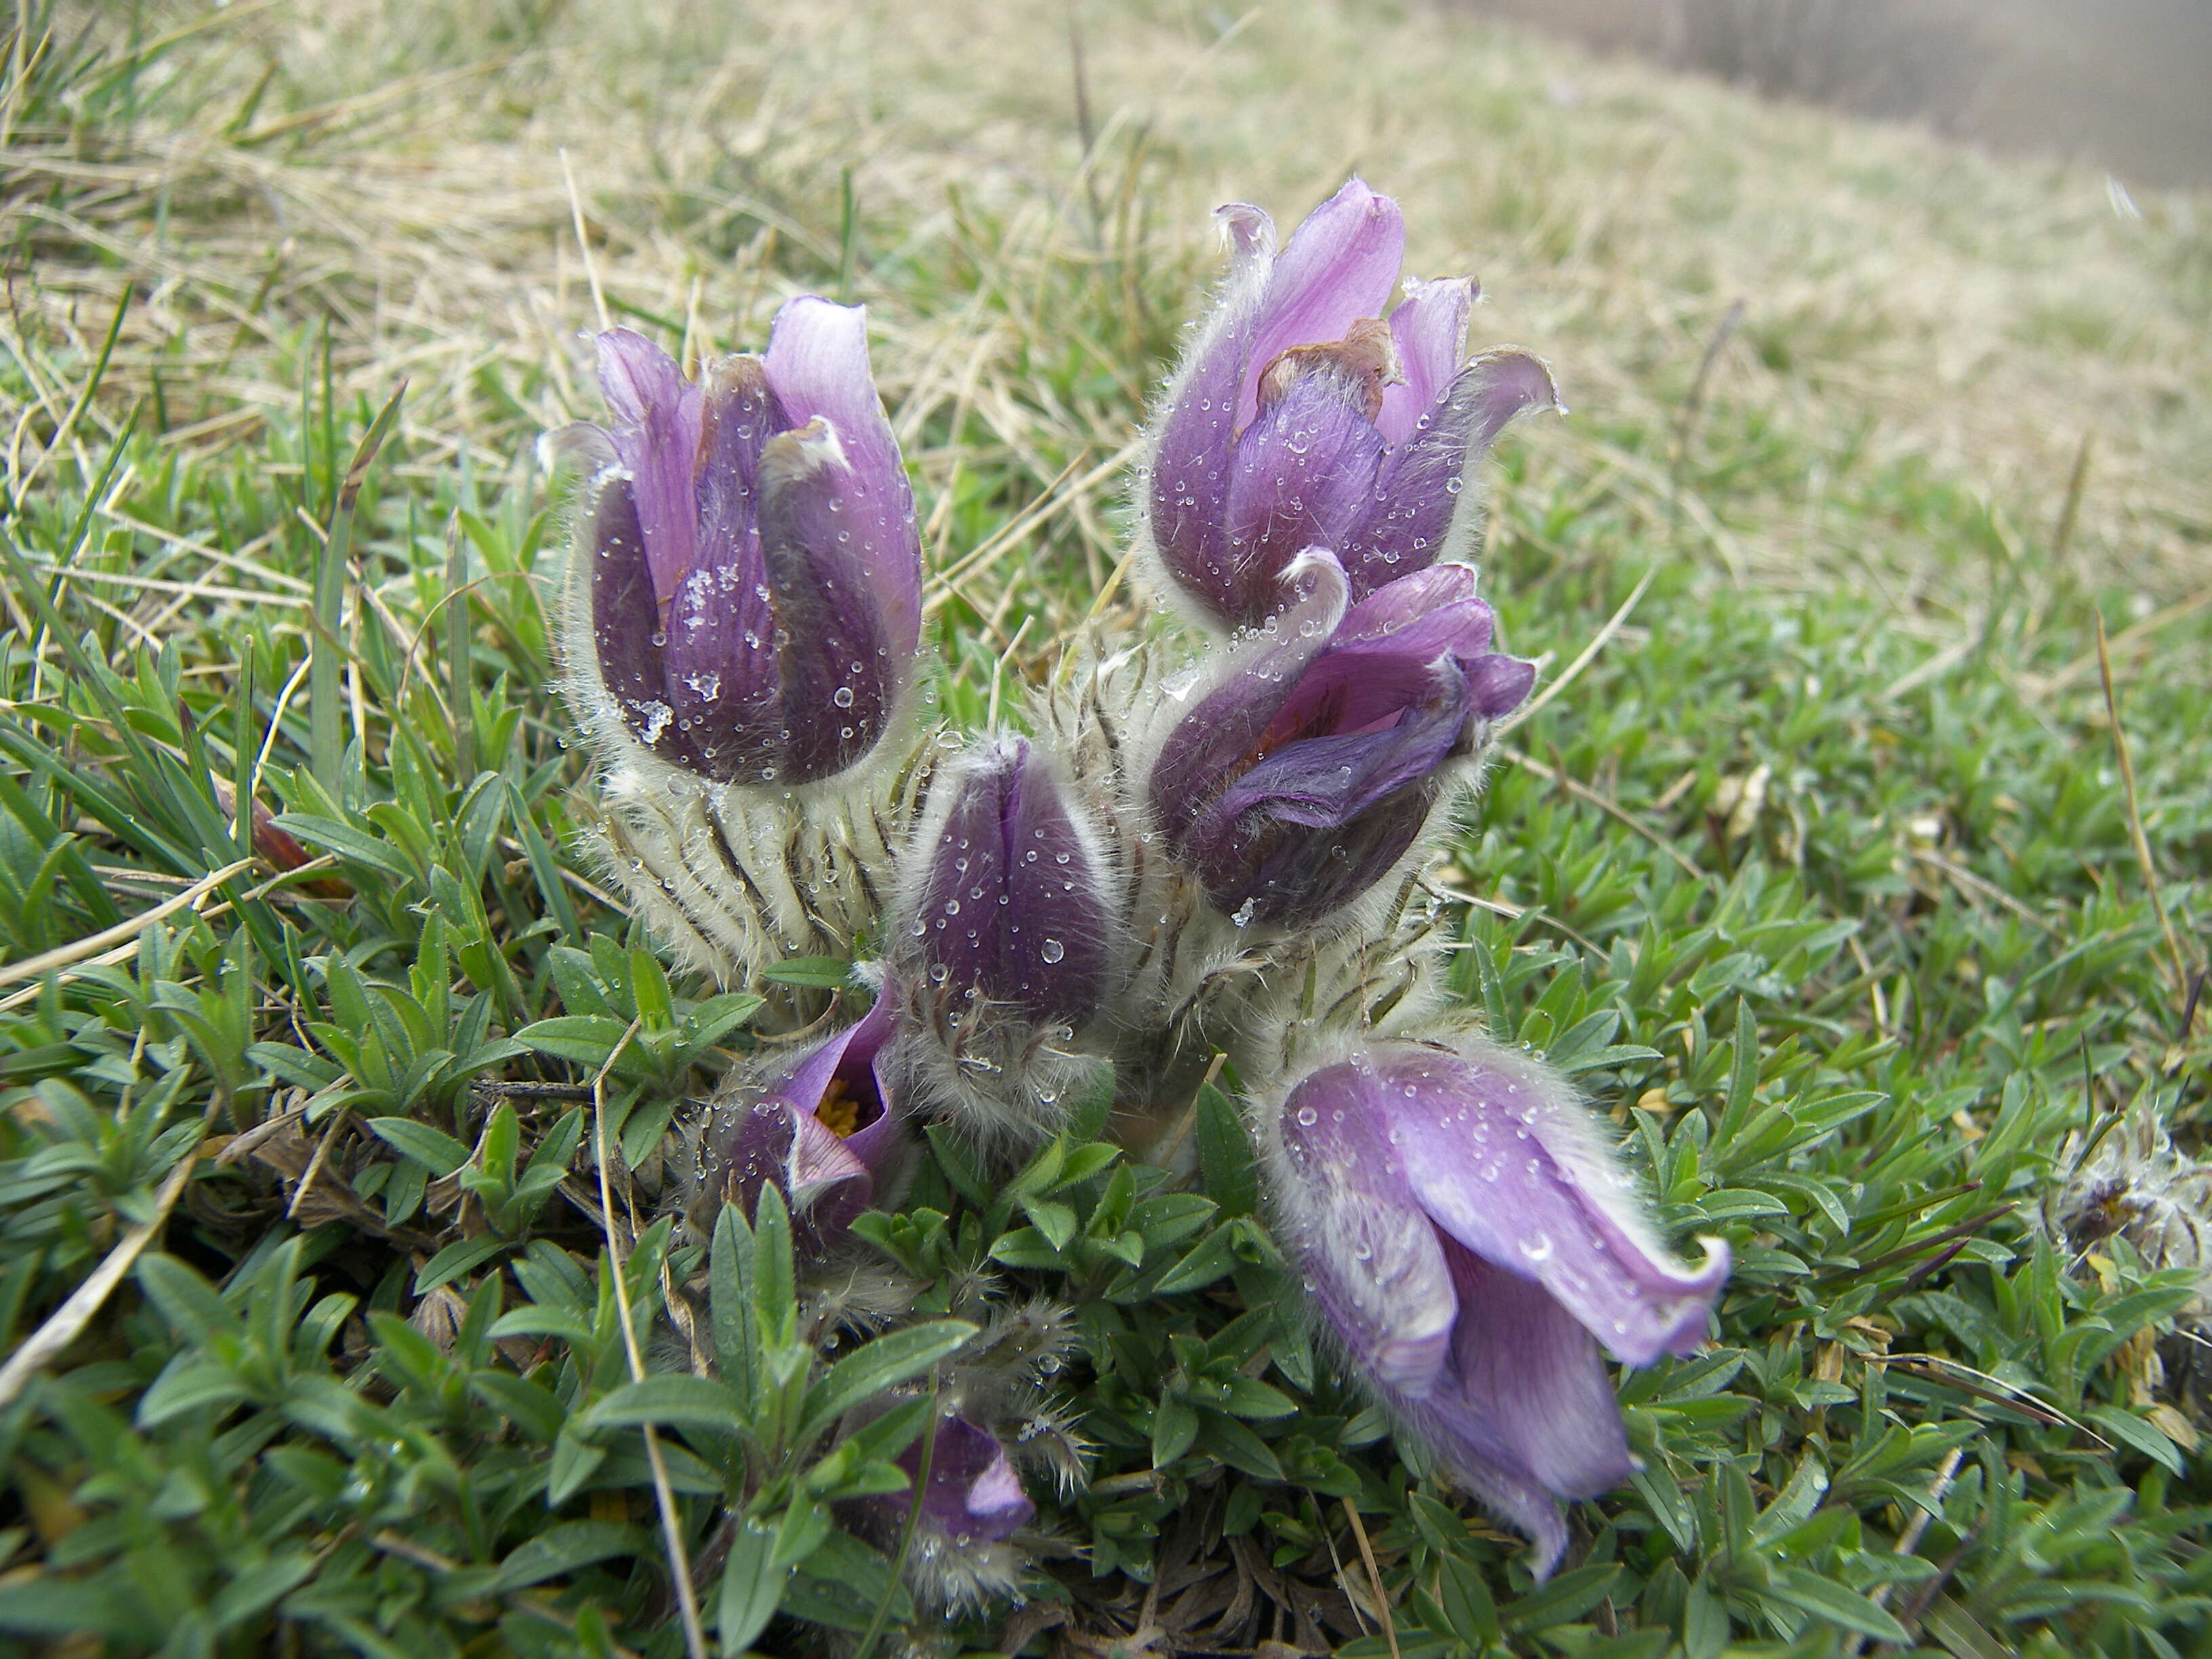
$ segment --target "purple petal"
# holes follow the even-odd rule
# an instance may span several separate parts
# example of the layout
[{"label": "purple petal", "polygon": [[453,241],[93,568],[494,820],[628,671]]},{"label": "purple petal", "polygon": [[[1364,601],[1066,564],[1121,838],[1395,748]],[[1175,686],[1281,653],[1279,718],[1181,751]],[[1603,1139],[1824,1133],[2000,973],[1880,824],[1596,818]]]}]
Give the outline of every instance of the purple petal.
[{"label": "purple petal", "polygon": [[1158,441],[1149,465],[1146,510],[1155,550],[1172,580],[1220,620],[1231,623],[1241,616],[1241,598],[1224,529],[1237,396],[1274,245],[1273,222],[1259,209],[1232,204],[1217,215],[1231,234],[1233,251],[1231,273],[1218,302],[1187,354],[1159,422]]},{"label": "purple petal", "polygon": [[1307,216],[1275,261],[1245,362],[1237,396],[1236,428],[1247,427],[1256,414],[1260,378],[1279,354],[1294,347],[1327,343],[1342,339],[1356,320],[1379,316],[1396,282],[1404,247],[1403,219],[1395,204],[1354,179]]},{"label": "purple petal", "polygon": [[1105,873],[1090,842],[1080,831],[1068,805],[1066,787],[1042,757],[1023,744],[1023,755],[1011,779],[1005,813],[1008,903],[1002,963],[1008,985],[1003,995],[1041,1014],[1074,1015],[1090,1012],[1106,993],[1113,914],[1105,897]]},{"label": "purple petal", "polygon": [[771,608],[758,527],[761,456],[781,416],[756,357],[726,358],[711,368],[702,400],[702,436],[696,492],[699,516],[695,567],[680,581],[667,612],[665,691],[675,729],[704,774],[723,781],[775,775],[782,758],[784,726],[776,619]]},{"label": "purple petal", "polygon": [[700,437],[699,390],[684,380],[678,364],[650,342],[633,331],[617,328],[598,336],[599,379],[614,418],[611,436],[623,464],[632,474],[654,592],[665,603],[693,563],[696,515],[694,476]]},{"label": "purple petal", "polygon": [[1284,1146],[1298,1179],[1283,1197],[1291,1241],[1325,1316],[1364,1374],[1407,1400],[1426,1397],[1443,1375],[1459,1303],[1434,1226],[1420,1210],[1397,1160],[1372,1130],[1376,1119],[1367,1097],[1377,1085],[1371,1073],[1356,1062],[1326,1067],[1293,1090],[1284,1108]]},{"label": "purple petal", "polygon": [[[1215,811],[1239,814],[1262,807],[1274,819],[1316,827],[1336,827],[1405,786],[1424,780],[1449,757],[1456,744],[1468,709],[1463,684],[1455,665],[1386,659],[1356,676],[1357,684],[1341,689],[1356,720],[1369,696],[1387,705],[1391,723],[1298,738],[1264,756],[1223,793]],[[1352,660],[1342,656],[1327,660],[1309,675],[1299,696],[1337,662]]]},{"label": "purple petal", "polygon": [[775,609],[781,702],[776,733],[783,751],[782,781],[802,783],[848,769],[874,746],[888,724],[911,660],[911,646],[896,641],[902,623],[888,610],[872,547],[862,539],[866,513],[859,509],[859,480],[836,430],[821,416],[769,441],[760,471],[762,555]]},{"label": "purple petal", "polygon": [[1433,791],[1417,782],[1386,796],[1331,828],[1299,825],[1286,814],[1249,813],[1237,836],[1206,849],[1194,860],[1213,905],[1234,916],[1288,928],[1312,927],[1370,890],[1395,866],[1419,836],[1433,802]]},{"label": "purple petal", "polygon": [[1500,351],[1484,355],[1458,374],[1385,462],[1376,485],[1375,514],[1346,546],[1345,559],[1355,594],[1364,596],[1394,578],[1433,563],[1444,554],[1467,474],[1508,422],[1525,410],[1557,405],[1556,389],[1546,365],[1522,352]]},{"label": "purple petal", "polygon": [[841,1234],[866,1206],[872,1193],[872,1177],[867,1168],[839,1136],[811,1112],[794,1115],[787,1191],[791,1209],[815,1222],[819,1231]]},{"label": "purple petal", "polygon": [[1401,1050],[1382,1068],[1397,1087],[1382,1094],[1407,1162],[1409,1180],[1424,1208],[1451,1237],[1497,1267],[1540,1284],[1620,1361],[1638,1366],[1696,1348],[1706,1334],[1709,1308],[1729,1271],[1726,1247],[1709,1240],[1704,1263],[1693,1270],[1677,1264],[1652,1236],[1632,1194],[1632,1185],[1591,1132],[1586,1115],[1551,1073],[1500,1051],[1486,1051],[1480,1059]]},{"label": "purple petal", "polygon": [[1539,1577],[1550,1571],[1565,1540],[1554,1496],[1583,1497],[1612,1489],[1631,1469],[1618,1405],[1589,1336],[1541,1287],[1492,1267],[1440,1234],[1420,1206],[1409,1171],[1419,1155],[1394,1135],[1395,1056],[1419,1050],[1364,1051],[1315,1073],[1291,1091],[1279,1121],[1292,1178],[1281,1195],[1287,1238],[1325,1316],[1363,1375],[1422,1434],[1457,1477],[1535,1540]]},{"label": "purple petal", "polygon": [[833,1077],[845,1085],[845,1097],[856,1102],[857,1126],[846,1138],[846,1146],[867,1166],[878,1187],[886,1185],[902,1161],[906,1148],[905,1116],[884,1068],[895,1030],[893,1014],[896,995],[887,987],[861,1021],[851,1029]]},{"label": "purple petal", "polygon": [[1486,1461],[1529,1477],[1550,1492],[1569,1498],[1593,1498],[1620,1485],[1633,1471],[1618,1401],[1592,1336],[1545,1288],[1451,1244],[1444,1249],[1461,1311],[1452,1340],[1452,1385],[1432,1393],[1428,1407],[1471,1449]]},{"label": "purple petal", "polygon": [[1473,713],[1486,719],[1499,719],[1520,706],[1532,690],[1536,672],[1535,664],[1495,653],[1482,657],[1469,672]]},{"label": "purple petal", "polygon": [[1334,556],[1313,549],[1285,571],[1284,587],[1293,597],[1278,617],[1236,642],[1215,647],[1206,677],[1212,683],[1173,729],[1152,768],[1148,786],[1150,800],[1173,836],[1188,829],[1218,794],[1234,769],[1261,744],[1305,668],[1321,653],[1344,614],[1346,584]]},{"label": "purple petal", "polygon": [[[1152,769],[1149,791],[1177,855],[1198,873],[1213,904],[1249,919],[1304,926],[1348,902],[1389,870],[1417,836],[1433,797],[1427,781],[1462,746],[1471,703],[1458,648],[1488,635],[1488,610],[1473,599],[1442,606],[1433,617],[1417,616],[1395,596],[1362,618],[1362,634],[1340,648],[1312,649],[1341,613],[1341,574],[1332,557],[1314,552],[1291,568],[1295,605],[1231,653],[1229,672],[1171,734]],[[1459,592],[1462,578],[1423,583],[1429,592]],[[1404,618],[1401,634],[1378,632]]]},{"label": "purple petal", "polygon": [[1564,1554],[1569,1539],[1558,1499],[1533,1480],[1482,1457],[1459,1435],[1454,1425],[1423,1406],[1414,1404],[1404,1414],[1418,1433],[1441,1454],[1455,1476],[1479,1497],[1486,1507],[1529,1537],[1531,1544],[1530,1571],[1538,1584],[1548,1579]]},{"label": "purple petal", "polygon": [[[1348,611],[1334,641],[1340,646],[1362,640],[1388,638],[1409,624],[1446,607],[1476,601],[1478,574],[1471,565],[1444,563],[1418,571],[1377,587]],[[1487,643],[1487,635],[1474,646],[1478,652]]]},{"label": "purple petal", "polygon": [[601,678],[634,735],[672,760],[678,757],[663,689],[661,649],[653,642],[660,629],[632,478],[617,474],[605,477],[592,507],[591,584],[593,639]]},{"label": "purple petal", "polygon": [[1281,395],[1263,398],[1256,416],[1235,443],[1224,522],[1231,556],[1234,618],[1246,623],[1260,622],[1278,604],[1280,573],[1309,546],[1341,547],[1366,517],[1385,445],[1368,416],[1366,388],[1355,371],[1325,363],[1296,376]]},{"label": "purple petal", "polygon": [[1377,423],[1389,443],[1395,447],[1410,436],[1420,416],[1431,410],[1462,367],[1468,313],[1480,289],[1471,277],[1424,283],[1409,280],[1405,283],[1407,297],[1390,313],[1389,323],[1402,380],[1384,387],[1382,408]]},{"label": "purple petal", "polygon": [[[712,1152],[720,1163],[723,1194],[750,1214],[761,1184],[771,1182],[784,1192],[793,1211],[805,1219],[818,1243],[836,1238],[897,1174],[906,1150],[902,1114],[882,1069],[892,1036],[891,999],[885,994],[863,1019],[812,1046],[787,1069],[764,1084]],[[855,1130],[842,1138],[820,1115],[833,1093],[854,1113]]]},{"label": "purple petal", "polygon": [[738,568],[759,580],[760,558],[758,549],[759,477],[763,453],[769,440],[792,426],[768,383],[761,358],[736,355],[710,365],[701,392],[701,434],[695,490],[697,506],[697,564],[707,567]]},{"label": "purple petal", "polygon": [[911,488],[869,366],[865,307],[842,307],[815,296],[800,295],[785,303],[773,322],[764,364],[767,380],[793,427],[822,418],[832,429],[849,471],[840,493],[847,560],[865,576],[881,615],[883,637],[902,672],[919,643],[921,596],[921,554]]}]

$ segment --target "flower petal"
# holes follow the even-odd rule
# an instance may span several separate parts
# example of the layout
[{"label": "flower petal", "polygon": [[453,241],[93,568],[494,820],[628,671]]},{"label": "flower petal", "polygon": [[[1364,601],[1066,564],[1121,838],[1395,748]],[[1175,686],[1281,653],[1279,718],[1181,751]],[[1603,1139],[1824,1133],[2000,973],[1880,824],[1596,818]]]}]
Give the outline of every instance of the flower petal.
[{"label": "flower petal", "polygon": [[1243,604],[1224,527],[1237,391],[1274,253],[1274,227],[1267,214],[1255,207],[1234,203],[1216,214],[1232,240],[1231,266],[1220,295],[1185,355],[1158,420],[1158,435],[1144,483],[1146,518],[1155,552],[1171,581],[1223,623],[1241,620]]},{"label": "flower petal", "polygon": [[1591,1334],[1544,1288],[1454,1244],[1443,1249],[1462,1311],[1452,1340],[1453,1389],[1431,1395],[1430,1407],[1488,1460],[1528,1476],[1551,1492],[1569,1498],[1593,1498],[1620,1485],[1633,1470],[1618,1401]]},{"label": "flower petal", "polygon": [[1538,359],[1516,350],[1486,353],[1460,372],[1417,421],[1415,428],[1390,453],[1376,486],[1376,511],[1345,546],[1345,560],[1356,596],[1364,596],[1394,578],[1433,563],[1448,554],[1467,473],[1513,417],[1532,409],[1557,406],[1557,392],[1548,368]]},{"label": "flower petal", "polygon": [[[1476,602],[1479,573],[1470,565],[1450,563],[1433,566],[1398,578],[1376,589],[1348,610],[1334,643],[1340,647],[1365,640],[1387,638],[1414,623],[1432,616],[1445,607]],[[1473,644],[1476,652],[1487,644],[1487,635]]]},{"label": "flower petal", "polygon": [[1401,380],[1384,388],[1382,408],[1376,424],[1393,447],[1406,441],[1419,416],[1431,410],[1462,367],[1468,313],[1480,290],[1472,277],[1422,283],[1409,279],[1404,284],[1407,297],[1392,312],[1389,319]]},{"label": "flower petal", "polygon": [[1069,809],[1064,786],[1046,756],[1022,739],[985,748],[963,764],[952,784],[951,805],[939,830],[915,914],[929,978],[957,989],[972,988],[993,1001],[1014,1005],[1039,1018],[1087,1013],[1104,994],[1112,923],[1098,854]]},{"label": "flower petal", "polygon": [[665,692],[676,730],[695,758],[696,769],[720,781],[774,777],[783,756],[785,725],[777,636],[759,533],[762,453],[782,417],[757,357],[726,358],[710,368],[702,398],[702,434],[696,487],[698,526],[694,567],[680,581],[666,612]]},{"label": "flower petal", "polygon": [[1194,672],[1205,694],[1188,704],[1152,763],[1148,780],[1148,799],[1172,838],[1178,838],[1206,810],[1237,767],[1260,744],[1304,671],[1326,647],[1346,608],[1346,585],[1340,565],[1325,550],[1309,550],[1284,571],[1283,589],[1291,598],[1279,615],[1235,641],[1214,647],[1209,662]]},{"label": "flower petal", "polygon": [[1322,1310],[1362,1374],[1408,1400],[1422,1399],[1443,1379],[1459,1304],[1434,1225],[1419,1206],[1395,1154],[1375,1131],[1379,1120],[1369,1097],[1382,1085],[1370,1071],[1356,1060],[1319,1070],[1295,1088],[1284,1105],[1281,1134],[1294,1179],[1281,1195],[1289,1238]]},{"label": "flower petal", "polygon": [[620,459],[635,478],[637,506],[655,595],[665,603],[693,562],[697,511],[694,480],[700,435],[699,390],[685,381],[678,363],[638,332],[617,328],[597,337],[600,384],[614,418],[611,434]]},{"label": "flower petal", "polygon": [[1279,394],[1263,398],[1257,416],[1236,441],[1224,511],[1232,568],[1234,616],[1241,623],[1258,623],[1279,602],[1279,574],[1305,548],[1342,546],[1370,512],[1374,481],[1386,453],[1382,439],[1369,419],[1363,377],[1329,361],[1293,374]]},{"label": "flower petal", "polygon": [[912,645],[898,643],[901,620],[889,611],[872,548],[864,541],[861,486],[837,430],[827,416],[815,416],[804,426],[771,439],[763,454],[760,471],[762,555],[775,615],[781,707],[777,733],[784,752],[782,782],[805,782],[844,771],[874,747],[891,718],[910,659]]},{"label": "flower petal", "polygon": [[[709,1151],[725,1196],[750,1214],[762,1183],[775,1183],[819,1243],[836,1238],[899,1173],[907,1148],[903,1115],[883,1069],[892,1035],[891,998],[886,993],[862,1019],[812,1046],[786,1070],[761,1079],[758,1073],[726,1091]],[[835,1085],[854,1109],[858,1121],[854,1133],[842,1138],[819,1115]]]},{"label": "flower petal", "polygon": [[[938,1422],[928,1480],[921,1498],[925,1518],[958,1545],[978,1539],[994,1542],[1010,1536],[1034,1516],[1034,1509],[1006,1451],[994,1435],[962,1415]],[[918,1440],[896,1459],[912,1478],[919,1472],[922,1443]]]},{"label": "flower petal", "polygon": [[592,509],[590,580],[593,645],[602,681],[635,736],[672,761],[678,757],[663,683],[661,647],[653,642],[660,627],[632,478],[617,473],[605,477]]},{"label": "flower petal", "polygon": [[1291,348],[1337,342],[1360,319],[1379,316],[1396,282],[1404,247],[1404,224],[1398,206],[1355,178],[1306,217],[1274,262],[1245,362],[1237,395],[1236,429],[1248,426],[1256,414],[1260,377],[1282,352]]},{"label": "flower petal", "polygon": [[1499,719],[1521,706],[1531,691],[1536,674],[1535,664],[1493,653],[1480,659],[1469,672],[1473,713],[1485,719]]},{"label": "flower petal", "polygon": [[921,555],[910,485],[870,368],[864,307],[841,307],[817,296],[800,295],[785,303],[773,322],[764,364],[767,381],[793,428],[821,417],[835,431],[849,471],[839,495],[848,560],[865,574],[882,617],[882,635],[902,671],[918,647],[921,603]]},{"label": "flower petal", "polygon": [[1595,1137],[1585,1114],[1555,1077],[1534,1063],[1470,1038],[1457,1055],[1410,1049],[1395,1051],[1386,1070],[1399,1087],[1384,1094],[1407,1159],[1410,1182],[1425,1211],[1451,1237],[1497,1267],[1540,1285],[1620,1360],[1638,1365],[1695,1349],[1707,1334],[1709,1309],[1728,1273],[1726,1247],[1708,1242],[1705,1261],[1694,1270],[1676,1264],[1652,1235],[1632,1194],[1632,1182]]}]

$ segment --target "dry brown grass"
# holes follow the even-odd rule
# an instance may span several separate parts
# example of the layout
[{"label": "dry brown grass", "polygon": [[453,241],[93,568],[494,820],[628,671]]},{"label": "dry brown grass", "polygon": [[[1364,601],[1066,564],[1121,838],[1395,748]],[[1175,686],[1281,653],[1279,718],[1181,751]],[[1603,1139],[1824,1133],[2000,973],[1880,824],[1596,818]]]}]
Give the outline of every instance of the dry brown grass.
[{"label": "dry brown grass", "polygon": [[[928,512],[956,465],[945,437],[959,431],[969,459],[1009,463],[1033,499],[1073,465],[1072,483],[1121,450],[1172,319],[1210,267],[1206,210],[1231,196],[1262,201],[1287,220],[1354,169],[1405,201],[1416,271],[1479,270],[1494,296],[1479,326],[1552,356],[1577,416],[1530,435],[1534,488],[1607,489],[1647,501],[1655,536],[1673,524],[1665,443],[1701,356],[1737,300],[1744,321],[1717,353],[1687,473],[1686,544],[1738,573],[1789,586],[1866,574],[1905,592],[1950,562],[1902,520],[1893,547],[1835,546],[1824,528],[1827,480],[1920,459],[1932,477],[1983,492],[2032,544],[2056,521],[2082,434],[2097,439],[2071,556],[2160,594],[2194,590],[2212,566],[2212,497],[2201,476],[2212,435],[2212,255],[2200,199],[2171,196],[2124,217],[2096,176],[1976,157],[1927,139],[1615,64],[1428,9],[1292,0],[1239,17],[1180,0],[1081,9],[1096,146],[1085,172],[1064,9],[974,3],[703,6],[644,0],[604,5],[270,2],[211,19],[180,7],[165,22],[206,25],[149,71],[145,118],[96,142],[6,112],[9,331],[39,394],[9,419],[11,482],[21,484],[127,283],[137,290],[102,401],[70,441],[161,383],[170,441],[198,446],[234,439],[268,406],[295,404],[301,328],[325,316],[344,383],[374,396],[405,374],[413,460],[437,465],[461,447],[518,456],[533,429],[592,409],[576,335],[593,320],[559,161],[568,150],[612,299],[684,325],[694,349],[754,341],[783,293],[837,282],[847,168],[857,208],[853,292],[875,307],[881,380],[921,459]],[[1097,477],[1048,526],[1103,569],[1114,555],[1110,482]],[[1778,445],[1781,468],[1705,477],[1700,456]],[[981,536],[945,499],[934,526],[953,556]]]}]

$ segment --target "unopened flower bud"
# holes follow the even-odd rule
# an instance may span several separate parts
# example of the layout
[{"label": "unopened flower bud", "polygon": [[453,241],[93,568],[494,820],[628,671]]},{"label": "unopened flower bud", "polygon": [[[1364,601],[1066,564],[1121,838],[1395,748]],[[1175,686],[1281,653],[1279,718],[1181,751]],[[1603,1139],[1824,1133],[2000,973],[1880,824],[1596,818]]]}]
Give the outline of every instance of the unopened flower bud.
[{"label": "unopened flower bud", "polygon": [[1024,738],[990,744],[962,766],[949,782],[950,808],[924,827],[915,855],[927,861],[908,929],[927,981],[1042,1019],[1077,1016],[1095,1006],[1104,987],[1113,948],[1114,909],[1106,888],[1105,860],[1095,838],[1071,809],[1066,788],[1051,763]]},{"label": "unopened flower bud", "polygon": [[994,739],[957,763],[933,785],[933,803],[917,830],[887,943],[892,977],[904,990],[908,1060],[923,1096],[987,1141],[1018,1145],[1050,1133],[1071,1110],[1077,1090],[1100,1062],[1084,1048],[1081,1035],[1116,989],[1125,929],[1115,866],[1104,838],[1054,757],[1024,738]]}]

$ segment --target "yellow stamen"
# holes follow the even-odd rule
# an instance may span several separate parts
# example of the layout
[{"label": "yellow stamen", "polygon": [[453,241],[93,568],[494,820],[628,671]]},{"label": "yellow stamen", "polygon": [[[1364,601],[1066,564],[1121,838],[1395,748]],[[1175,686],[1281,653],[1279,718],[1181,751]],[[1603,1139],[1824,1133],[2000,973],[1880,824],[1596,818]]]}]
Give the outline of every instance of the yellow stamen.
[{"label": "yellow stamen", "polygon": [[860,1102],[848,1096],[846,1081],[842,1079],[832,1079],[813,1113],[818,1121],[841,1139],[849,1138],[860,1127]]}]

